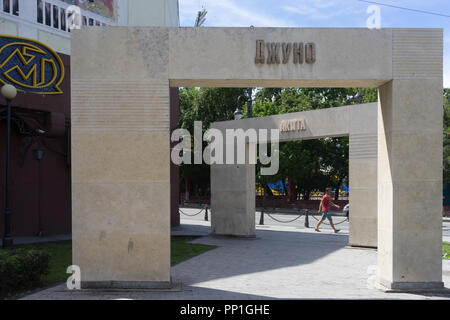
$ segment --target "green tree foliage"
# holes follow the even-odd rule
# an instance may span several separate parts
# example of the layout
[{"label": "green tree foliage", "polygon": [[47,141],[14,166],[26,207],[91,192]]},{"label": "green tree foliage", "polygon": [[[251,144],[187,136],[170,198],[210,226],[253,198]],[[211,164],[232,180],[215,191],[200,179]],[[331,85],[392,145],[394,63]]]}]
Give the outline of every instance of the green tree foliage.
[{"label": "green tree foliage", "polygon": [[[325,139],[287,142],[280,145],[280,170],[276,176],[260,176],[257,169],[257,180],[265,186],[269,183],[280,181],[284,183],[289,179],[295,186],[295,194],[303,194],[306,200],[313,190],[322,190],[327,186],[338,188],[348,176],[348,138],[328,138]],[[303,89],[293,88],[263,88],[254,91],[253,117],[257,117],[285,113],[304,111],[334,107],[358,103],[353,98],[359,89],[326,88]],[[203,121],[203,132],[209,128],[211,122],[229,120],[233,119],[239,96],[244,94],[247,89],[225,88],[180,88],[180,127],[187,129],[193,134],[194,130],[194,121]],[[210,170],[206,164],[198,165],[182,165],[181,170],[182,181],[188,179],[194,191],[199,188],[205,191],[209,188]],[[377,100],[377,89],[360,89],[363,96],[363,102],[373,102]],[[247,105],[243,103],[244,116],[247,116]]]},{"label": "green tree foliage", "polygon": [[444,143],[443,148],[443,170],[444,168],[443,175],[444,185],[450,184],[450,89],[446,88],[444,91],[444,118],[443,139]]},{"label": "green tree foliage", "polygon": [[203,8],[200,12],[199,10],[194,24],[195,27],[202,27],[206,20],[207,10]]},{"label": "green tree foliage", "polygon": [[[211,122],[233,120],[235,111],[237,106],[237,100],[240,95],[243,95],[246,89],[236,88],[180,88],[179,92],[180,110],[180,127],[188,130],[194,136],[194,121],[202,121],[202,135],[210,126]],[[191,186],[191,192],[196,193],[200,188],[203,196],[209,188],[210,178],[210,167],[204,163],[200,165],[190,164],[183,164],[180,169],[180,175],[183,189],[187,178]],[[203,141],[203,148],[207,145]]]},{"label": "green tree foliage", "polygon": [[[328,186],[337,189],[348,177],[348,148],[349,144],[348,137],[286,142],[280,145],[280,172],[275,176],[262,176],[257,173],[257,181],[264,185],[270,183],[289,180],[295,186],[294,190],[295,194],[302,194],[304,199],[308,199],[312,191],[321,190]],[[328,108],[360,103],[353,98],[358,91],[363,95],[362,103],[377,102],[377,89],[361,89],[351,88],[347,89],[339,88],[263,88],[257,92],[253,112],[253,117]]]},{"label": "green tree foliage", "polygon": [[180,127],[187,129],[193,133],[194,121],[203,121],[203,129],[206,130],[210,127],[211,122],[231,120],[234,119],[234,112],[237,106],[237,98],[241,95],[243,95],[246,89],[236,88],[180,88],[179,92],[180,102]]},{"label": "green tree foliage", "polygon": [[[269,183],[280,181],[286,183],[289,179],[295,186],[295,194],[302,194],[307,199],[312,191],[322,190],[327,186],[336,188],[348,179],[348,138],[344,137],[336,138],[331,137],[324,139],[286,142],[280,145],[280,170],[276,176],[261,176],[257,167],[257,181],[265,186]],[[376,102],[378,98],[377,89],[363,88],[359,89],[353,88],[263,88],[253,91],[253,117],[267,116],[277,114],[303,111],[327,108],[360,103],[353,98],[358,91],[363,95],[362,103]],[[203,121],[203,132],[210,127],[210,122],[230,120],[234,119],[234,112],[237,106],[237,98],[245,93],[247,89],[225,88],[180,88],[180,127],[187,129],[193,134],[194,121]],[[444,89],[444,126],[443,130],[444,146],[444,156],[443,160],[444,172],[444,184],[450,183],[450,89]],[[182,178],[189,178],[194,190],[199,187],[205,192],[209,187],[210,173],[209,166],[204,165],[183,165],[181,171]],[[241,103],[245,117],[247,115],[247,104]]]},{"label": "green tree foliage", "polygon": [[48,274],[49,268],[50,255],[48,253],[36,250],[13,250],[8,249],[0,251],[0,299],[1,299],[21,290],[25,290],[39,284],[41,280],[41,276]]}]

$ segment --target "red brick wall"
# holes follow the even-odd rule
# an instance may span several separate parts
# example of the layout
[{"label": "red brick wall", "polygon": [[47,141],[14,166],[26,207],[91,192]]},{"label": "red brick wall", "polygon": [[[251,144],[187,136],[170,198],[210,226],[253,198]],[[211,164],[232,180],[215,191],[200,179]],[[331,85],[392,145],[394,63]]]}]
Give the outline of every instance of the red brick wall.
[{"label": "red brick wall", "polygon": [[[13,125],[11,140],[11,208],[12,236],[34,236],[39,232],[39,220],[40,218],[44,235],[67,234],[71,233],[71,188],[70,165],[67,161],[67,157],[59,153],[66,151],[67,136],[63,130],[62,136],[44,138],[45,145],[40,146],[45,150],[45,155],[40,164],[33,155],[33,150],[37,148],[36,142],[31,146],[26,155],[22,167],[20,162],[23,145],[22,137],[18,135]],[[21,108],[25,110],[37,110],[42,111],[46,114],[52,113],[63,114],[66,120],[70,120],[70,57],[66,55],[60,55],[65,66],[66,72],[61,87],[64,93],[60,95],[43,95],[19,93],[12,103],[12,108]],[[0,121],[0,238],[4,232],[4,215],[5,197],[4,193],[5,173],[5,156],[6,134],[5,121]],[[0,96],[0,105],[6,105],[4,99]],[[48,123],[44,126],[47,130]]]}]

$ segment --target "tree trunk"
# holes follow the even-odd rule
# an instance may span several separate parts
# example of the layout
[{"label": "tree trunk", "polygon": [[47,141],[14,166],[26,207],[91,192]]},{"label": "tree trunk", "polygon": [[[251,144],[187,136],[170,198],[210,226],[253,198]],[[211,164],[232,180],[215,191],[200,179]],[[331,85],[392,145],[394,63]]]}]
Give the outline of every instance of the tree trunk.
[{"label": "tree trunk", "polygon": [[289,177],[288,179],[288,200],[290,203],[294,203],[296,199],[295,187],[293,182]]}]

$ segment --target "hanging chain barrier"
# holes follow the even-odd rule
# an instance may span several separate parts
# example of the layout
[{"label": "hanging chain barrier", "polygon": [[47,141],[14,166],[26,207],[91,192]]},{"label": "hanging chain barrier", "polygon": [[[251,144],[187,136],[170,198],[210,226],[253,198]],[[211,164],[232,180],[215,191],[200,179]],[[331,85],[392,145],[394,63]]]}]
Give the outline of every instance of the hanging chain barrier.
[{"label": "hanging chain barrier", "polygon": [[[200,215],[203,211],[205,212],[204,219],[204,221],[209,221],[208,210],[209,212],[209,205],[207,204],[200,204],[201,209],[197,212],[193,214],[189,214],[185,212],[179,208],[179,213],[189,217],[192,217]],[[196,207],[192,206],[193,207],[186,207],[186,209],[198,209],[200,208]]]},{"label": "hanging chain barrier", "polygon": [[[333,223],[335,226],[341,224],[345,222],[349,222],[349,218],[345,216],[344,215],[345,219],[339,222],[335,222],[337,223],[333,222]],[[320,219],[316,218],[313,214],[312,216],[316,221],[320,221]],[[327,225],[330,225],[330,223],[329,223],[325,220],[322,222]]]},{"label": "hanging chain barrier", "polygon": [[[309,229],[309,218],[310,216],[317,221],[322,220],[318,218],[314,215],[319,215],[316,210],[302,209],[277,209],[273,208],[272,210],[262,207],[256,209],[261,212],[260,217],[259,225],[264,225],[264,216],[266,215],[273,220],[279,223],[283,223],[288,224],[294,222],[299,219],[303,216],[305,216],[304,226]],[[208,204],[200,204],[200,210],[194,214],[190,214],[185,212],[179,208],[179,213],[189,217],[197,216],[204,212],[204,221],[209,221],[209,214],[210,208]],[[293,213],[297,213],[296,217],[285,221],[277,218],[273,216],[273,214],[292,215]],[[347,222],[349,222],[349,218],[346,216],[338,215],[334,215],[334,217],[343,217],[344,219],[338,222],[335,222],[334,225],[338,225]],[[185,207],[188,209],[199,209],[199,206],[193,206],[191,207]],[[322,222],[327,225],[331,224],[325,220]]]},{"label": "hanging chain barrier", "polygon": [[[260,221],[259,225],[264,225],[264,216],[266,215],[270,217],[271,219],[280,223],[291,223],[297,220],[304,215],[305,215],[305,209],[299,210],[291,210],[287,209],[281,210],[274,209],[270,211],[266,208],[260,208],[261,215],[260,216]],[[298,213],[299,212],[302,211],[300,214],[293,219],[286,221],[279,220],[279,219],[274,217],[273,214],[278,213],[285,215],[291,213],[297,212]]]},{"label": "hanging chain barrier", "polygon": [[[314,215],[318,212],[314,210],[305,209],[297,210],[299,209],[293,210],[286,209],[284,210],[271,210],[270,214],[266,208],[260,208],[261,215],[260,216],[260,221],[259,225],[264,225],[264,216],[266,215],[276,222],[283,223],[291,223],[297,220],[303,216],[305,216],[305,222],[304,224],[306,228],[309,228],[309,217],[311,216],[317,221],[321,221]],[[279,219],[273,216],[274,214],[290,215],[295,212],[301,212],[295,218],[285,221]],[[336,216],[345,218],[344,220],[334,223],[334,225],[338,225],[349,221],[349,217],[338,215],[334,215]],[[323,221],[324,224],[331,225],[327,221]]]},{"label": "hanging chain barrier", "polygon": [[277,219],[270,214],[267,214],[270,218],[280,223],[291,223],[299,219],[302,215],[302,214],[291,220],[287,221],[282,221]]},{"label": "hanging chain barrier", "polygon": [[[275,207],[276,205],[273,198],[271,202],[267,197],[266,191],[267,190],[263,189],[262,196],[262,207],[257,208],[257,211],[261,211],[259,225],[264,225],[264,216],[266,215],[273,220],[277,222],[286,224],[294,222],[299,219],[303,216],[305,216],[304,225],[305,228],[310,228],[309,220],[309,216],[311,216],[317,221],[321,221],[314,215],[322,215],[315,210],[307,209],[302,209],[299,207],[290,209],[286,208],[279,209]],[[296,217],[292,219],[285,221],[278,219],[272,215],[277,213],[283,215],[296,215]],[[334,225],[338,225],[349,221],[349,217],[338,214],[333,214],[332,212],[332,216],[337,217],[344,217],[344,220],[334,223]],[[330,225],[330,223],[326,221],[322,221],[326,225]],[[269,210],[269,205],[267,205],[268,202],[272,204]]]},{"label": "hanging chain barrier", "polygon": [[201,210],[194,214],[188,214],[183,211],[180,209],[179,208],[179,212],[184,215],[186,216],[193,217],[198,215],[204,211],[204,209],[199,209]]}]

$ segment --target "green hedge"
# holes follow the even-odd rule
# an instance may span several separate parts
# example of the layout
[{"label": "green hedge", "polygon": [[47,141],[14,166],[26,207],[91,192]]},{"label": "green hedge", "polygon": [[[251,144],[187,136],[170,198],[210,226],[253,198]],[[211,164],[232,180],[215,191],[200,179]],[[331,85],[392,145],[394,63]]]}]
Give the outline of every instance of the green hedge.
[{"label": "green hedge", "polygon": [[36,250],[0,250],[0,296],[3,297],[8,296],[23,289],[31,288],[39,284],[42,275],[48,274],[49,266],[50,254]]}]

